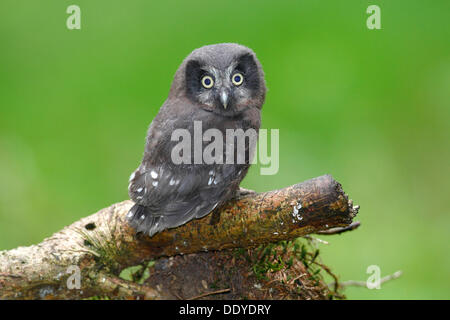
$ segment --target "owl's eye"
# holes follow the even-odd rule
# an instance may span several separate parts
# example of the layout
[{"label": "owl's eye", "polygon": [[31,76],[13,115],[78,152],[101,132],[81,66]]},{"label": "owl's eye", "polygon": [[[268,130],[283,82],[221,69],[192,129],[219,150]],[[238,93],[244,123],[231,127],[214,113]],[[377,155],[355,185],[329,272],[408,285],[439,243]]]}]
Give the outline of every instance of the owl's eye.
[{"label": "owl's eye", "polygon": [[232,77],[232,83],[236,86],[238,86],[242,84],[244,79],[243,75],[239,73],[235,73]]},{"label": "owl's eye", "polygon": [[214,81],[212,77],[210,76],[204,76],[201,80],[202,85],[207,89],[211,88],[212,86],[213,88],[214,82]]}]

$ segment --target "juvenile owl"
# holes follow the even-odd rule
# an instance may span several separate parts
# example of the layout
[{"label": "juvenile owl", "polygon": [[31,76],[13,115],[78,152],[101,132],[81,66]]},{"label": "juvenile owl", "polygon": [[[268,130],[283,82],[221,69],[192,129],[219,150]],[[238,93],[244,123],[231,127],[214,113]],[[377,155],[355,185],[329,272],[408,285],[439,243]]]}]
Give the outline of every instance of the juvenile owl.
[{"label": "juvenile owl", "polygon": [[[135,205],[130,209],[127,218],[132,227],[151,236],[165,229],[179,226],[195,218],[201,218],[237,194],[240,183],[247,173],[254,147],[249,134],[244,140],[244,146],[239,141],[239,134],[259,131],[261,119],[260,112],[265,99],[266,89],[263,70],[254,52],[245,46],[231,43],[224,43],[205,46],[195,50],[185,58],[176,73],[167,99],[150,125],[147,133],[145,150],[142,163],[130,176],[129,194]],[[185,146],[188,145],[190,149],[180,148],[181,139]]]}]

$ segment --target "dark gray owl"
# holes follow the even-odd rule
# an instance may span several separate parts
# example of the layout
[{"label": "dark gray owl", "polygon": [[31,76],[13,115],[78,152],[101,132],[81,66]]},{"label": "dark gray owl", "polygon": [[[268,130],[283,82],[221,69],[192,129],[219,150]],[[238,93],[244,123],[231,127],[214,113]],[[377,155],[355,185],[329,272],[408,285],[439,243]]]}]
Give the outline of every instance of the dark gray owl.
[{"label": "dark gray owl", "polygon": [[[235,136],[231,142],[226,138],[229,129],[246,132],[250,129],[258,133],[261,120],[260,112],[265,99],[266,89],[263,70],[254,52],[245,46],[231,43],[225,43],[205,46],[195,50],[184,60],[176,73],[167,99],[162,106],[148,129],[145,150],[141,165],[131,174],[128,194],[135,203],[126,216],[132,227],[151,236],[165,229],[179,226],[195,218],[201,218],[236,195],[240,183],[247,173],[250,165],[250,156],[255,146],[246,138],[244,148],[240,148]],[[202,133],[211,129],[215,130],[214,139],[223,139],[212,153],[216,161],[196,161],[195,145],[205,148],[214,138],[195,135],[195,124],[201,124]],[[188,153],[184,148],[180,153],[186,161],[179,163],[173,161],[173,153],[180,141],[173,138],[173,132],[178,129],[189,132],[192,139],[188,145],[193,147]],[[245,152],[244,161],[237,160]]]}]

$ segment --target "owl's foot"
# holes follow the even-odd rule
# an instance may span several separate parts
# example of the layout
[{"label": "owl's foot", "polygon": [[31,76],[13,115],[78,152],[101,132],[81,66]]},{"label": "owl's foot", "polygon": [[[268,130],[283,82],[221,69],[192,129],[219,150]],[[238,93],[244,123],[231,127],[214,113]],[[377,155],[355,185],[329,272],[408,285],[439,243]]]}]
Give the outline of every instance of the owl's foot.
[{"label": "owl's foot", "polygon": [[255,194],[256,192],[256,191],[248,189],[246,189],[241,187],[236,191],[236,195],[237,199],[239,197]]}]

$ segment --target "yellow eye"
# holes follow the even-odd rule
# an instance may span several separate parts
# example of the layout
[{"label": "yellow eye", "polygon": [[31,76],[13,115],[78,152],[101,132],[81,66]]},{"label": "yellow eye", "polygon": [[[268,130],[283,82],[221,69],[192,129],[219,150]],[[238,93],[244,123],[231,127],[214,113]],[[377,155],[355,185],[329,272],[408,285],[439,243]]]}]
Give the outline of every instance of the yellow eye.
[{"label": "yellow eye", "polygon": [[214,82],[214,81],[212,77],[210,76],[204,76],[201,80],[202,85],[207,89],[211,88],[212,86],[213,88]]},{"label": "yellow eye", "polygon": [[232,77],[232,83],[236,86],[238,86],[242,84],[244,80],[244,79],[243,75],[239,73],[235,73]]}]

